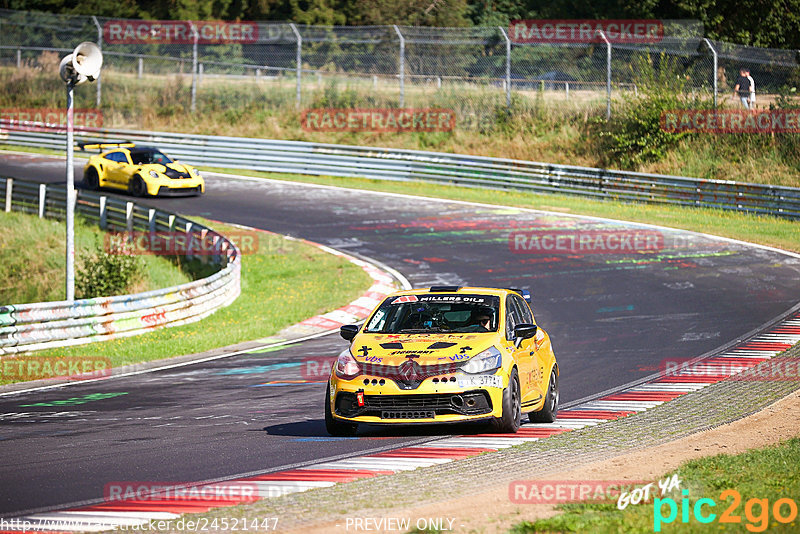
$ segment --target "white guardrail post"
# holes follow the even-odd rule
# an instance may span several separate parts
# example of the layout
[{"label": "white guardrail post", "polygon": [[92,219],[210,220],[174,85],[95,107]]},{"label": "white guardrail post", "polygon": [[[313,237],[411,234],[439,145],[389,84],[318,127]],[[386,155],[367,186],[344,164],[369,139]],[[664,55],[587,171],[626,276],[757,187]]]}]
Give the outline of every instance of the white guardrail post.
[{"label": "white guardrail post", "polygon": [[[232,303],[240,294],[241,253],[234,244],[220,235],[222,254],[213,249],[214,254],[203,260],[217,264],[221,270],[208,277],[177,286],[136,294],[67,301],[0,306],[0,356],[88,343],[145,333],[155,328],[178,326],[199,320]],[[76,208],[86,217],[107,227],[110,221],[115,227],[129,230],[169,231],[174,229],[176,215],[149,208],[147,220],[134,216],[137,212],[134,203],[121,201],[81,190],[81,201]],[[38,201],[39,216],[46,215],[45,198],[56,208],[64,207],[65,200],[53,194],[53,186],[19,181],[5,180],[6,204],[9,209],[29,210]],[[201,224],[186,222],[187,238],[195,239],[212,231]],[[11,202],[12,186],[17,204]]]}]

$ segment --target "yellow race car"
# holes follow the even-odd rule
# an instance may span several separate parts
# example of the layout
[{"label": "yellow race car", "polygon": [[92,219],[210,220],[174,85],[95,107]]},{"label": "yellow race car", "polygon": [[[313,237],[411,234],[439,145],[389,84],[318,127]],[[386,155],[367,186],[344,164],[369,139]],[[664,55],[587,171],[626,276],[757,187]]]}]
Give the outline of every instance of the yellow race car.
[{"label": "yellow race car", "polygon": [[204,180],[196,169],[188,165],[179,163],[155,148],[149,147],[139,147],[132,143],[114,143],[86,144],[82,143],[78,145],[82,150],[101,150],[100,154],[91,156],[84,169],[84,183],[87,188],[94,190],[105,187],[124,190],[136,196],[159,196],[200,195],[205,191]]},{"label": "yellow race car", "polygon": [[386,298],[372,313],[363,326],[347,325],[341,327],[341,336],[351,342],[350,347],[339,354],[328,381],[325,408],[326,429],[331,435],[353,435],[359,423],[382,424],[447,423],[471,421],[489,421],[497,432],[514,433],[520,428],[522,413],[527,413],[531,422],[551,422],[555,420],[559,403],[559,370],[548,334],[535,324],[527,292],[516,289],[435,286],[428,289],[398,292]]}]

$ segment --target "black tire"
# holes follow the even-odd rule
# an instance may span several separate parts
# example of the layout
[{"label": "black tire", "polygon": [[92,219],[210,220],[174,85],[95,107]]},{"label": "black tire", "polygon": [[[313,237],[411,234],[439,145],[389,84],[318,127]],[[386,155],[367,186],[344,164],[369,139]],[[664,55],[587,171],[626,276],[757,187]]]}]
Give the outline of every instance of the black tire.
[{"label": "black tire", "polygon": [[331,412],[330,405],[330,385],[328,385],[326,393],[325,404],[325,419],[326,429],[329,434],[333,436],[352,436],[356,434],[358,426],[358,424],[342,422],[334,418]]},{"label": "black tire", "polygon": [[87,189],[92,190],[99,190],[99,176],[97,171],[95,167],[91,167],[85,171],[84,178],[84,184]]},{"label": "black tire", "polygon": [[147,195],[147,188],[141,176],[137,175],[132,178],[130,187],[130,191],[134,196],[139,197],[143,197]]},{"label": "black tire", "polygon": [[559,395],[558,377],[555,366],[551,373],[548,389],[543,408],[541,410],[529,413],[529,420],[533,423],[551,423],[555,421],[557,416],[558,411],[560,394]]},{"label": "black tire", "polygon": [[503,390],[502,416],[494,420],[494,427],[497,432],[502,433],[516,433],[521,425],[521,397],[519,380],[516,368],[512,370],[509,380],[509,385]]}]

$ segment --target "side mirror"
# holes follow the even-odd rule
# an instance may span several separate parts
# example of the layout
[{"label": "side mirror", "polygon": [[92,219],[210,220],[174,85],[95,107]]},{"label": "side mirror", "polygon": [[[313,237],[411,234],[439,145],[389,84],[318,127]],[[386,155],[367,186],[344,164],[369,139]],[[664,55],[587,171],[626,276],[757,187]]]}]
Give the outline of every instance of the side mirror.
[{"label": "side mirror", "polygon": [[538,326],[531,324],[522,323],[515,326],[514,330],[514,334],[515,338],[522,339],[527,339],[535,336],[538,330]]},{"label": "side mirror", "polygon": [[340,329],[340,333],[341,337],[348,341],[352,341],[357,334],[360,328],[358,325],[343,325]]}]

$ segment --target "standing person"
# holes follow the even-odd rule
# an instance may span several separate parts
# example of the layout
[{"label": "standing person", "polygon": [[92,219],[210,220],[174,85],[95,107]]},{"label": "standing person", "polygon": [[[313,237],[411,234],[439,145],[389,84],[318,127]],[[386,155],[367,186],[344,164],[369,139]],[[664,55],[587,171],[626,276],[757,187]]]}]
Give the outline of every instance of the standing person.
[{"label": "standing person", "polygon": [[755,109],[755,84],[753,78],[751,77],[749,67],[746,71],[746,76],[750,83],[750,92],[749,96],[750,104],[750,109]]},{"label": "standing person", "polygon": [[736,81],[736,84],[734,88],[734,97],[738,96],[742,104],[745,109],[750,109],[749,101],[751,96],[751,80],[753,79],[748,76],[748,68],[742,67],[739,71],[739,76]]}]

